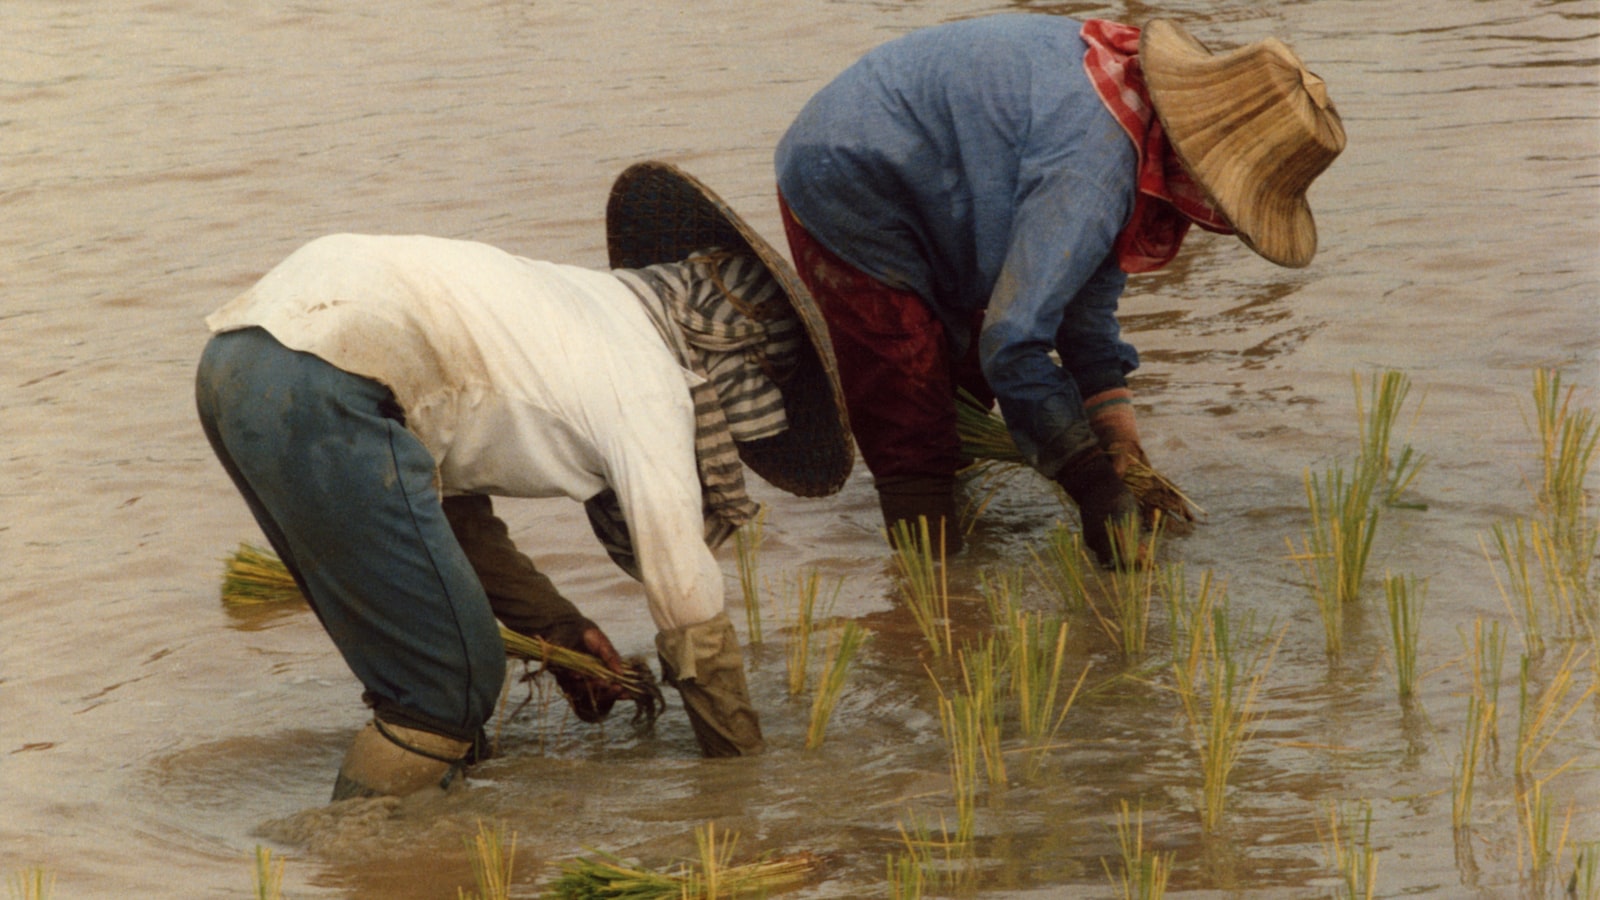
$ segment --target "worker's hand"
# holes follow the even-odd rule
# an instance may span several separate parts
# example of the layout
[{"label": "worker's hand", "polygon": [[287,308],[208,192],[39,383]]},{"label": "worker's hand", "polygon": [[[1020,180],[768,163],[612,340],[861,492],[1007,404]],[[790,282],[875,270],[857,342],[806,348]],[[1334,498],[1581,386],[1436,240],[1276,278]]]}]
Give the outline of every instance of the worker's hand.
[{"label": "worker's hand", "polygon": [[[552,666],[551,671],[577,717],[586,722],[599,722],[607,717],[617,700],[632,697],[628,690],[615,682],[582,674],[563,667]],[[596,624],[584,617],[546,629],[540,636],[551,643],[570,649],[582,651],[598,658],[609,669],[621,675],[626,673],[625,663],[611,641]]]},{"label": "worker's hand", "polygon": [[1127,387],[1120,387],[1099,392],[1085,400],[1085,411],[1101,447],[1119,478],[1125,476],[1130,462],[1135,461],[1149,465],[1143,450],[1132,404],[1132,393]]}]

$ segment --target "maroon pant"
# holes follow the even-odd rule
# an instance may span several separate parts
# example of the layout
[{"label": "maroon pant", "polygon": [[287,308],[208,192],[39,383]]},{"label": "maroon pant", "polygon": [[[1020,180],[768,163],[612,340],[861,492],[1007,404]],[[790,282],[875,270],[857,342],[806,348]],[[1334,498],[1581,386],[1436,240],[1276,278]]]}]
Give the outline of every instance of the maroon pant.
[{"label": "maroon pant", "polygon": [[957,386],[965,388],[987,406],[994,398],[978,367],[975,335],[983,317],[981,310],[974,316],[968,350],[960,360],[954,357],[945,327],[921,297],[909,291],[894,288],[856,269],[814,239],[779,196],[779,203],[787,238],[798,273],[814,297],[829,327],[853,435],[870,472],[877,480],[952,476],[963,463],[956,430],[955,399]]}]

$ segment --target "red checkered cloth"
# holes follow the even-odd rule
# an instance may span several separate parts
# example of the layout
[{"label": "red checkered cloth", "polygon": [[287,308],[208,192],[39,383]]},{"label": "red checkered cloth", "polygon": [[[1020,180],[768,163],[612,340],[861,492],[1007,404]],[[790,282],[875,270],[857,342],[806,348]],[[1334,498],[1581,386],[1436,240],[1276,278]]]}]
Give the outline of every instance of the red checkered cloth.
[{"label": "red checkered cloth", "polygon": [[1182,166],[1166,137],[1148,97],[1138,55],[1140,28],[1115,22],[1094,19],[1085,21],[1080,33],[1087,46],[1085,70],[1108,111],[1115,117],[1137,149],[1139,160],[1138,188],[1133,215],[1114,245],[1120,268],[1129,273],[1146,272],[1161,268],[1176,255],[1191,223],[1220,234],[1234,234],[1234,230]]}]

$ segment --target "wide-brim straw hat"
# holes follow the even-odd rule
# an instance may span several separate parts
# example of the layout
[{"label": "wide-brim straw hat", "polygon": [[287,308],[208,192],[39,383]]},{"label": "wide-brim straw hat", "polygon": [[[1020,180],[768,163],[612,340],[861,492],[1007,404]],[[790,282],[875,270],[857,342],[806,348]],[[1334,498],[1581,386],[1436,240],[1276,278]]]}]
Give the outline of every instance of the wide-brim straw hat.
[{"label": "wide-brim straw hat", "polygon": [[655,264],[678,262],[695,252],[713,247],[746,252],[760,260],[771,274],[810,339],[795,369],[779,383],[788,424],[787,430],[768,438],[736,442],[743,464],[774,486],[796,495],[810,497],[831,495],[841,489],[852,469],[855,454],[832,347],[825,322],[810,294],[786,260],[710,189],[689,174],[666,162],[648,161],[629,166],[615,181],[606,207],[606,227],[609,258],[612,268],[640,268]]},{"label": "wide-brim straw hat", "polygon": [[1317,232],[1305,191],[1345,147],[1346,137],[1342,122],[1321,78],[1308,71],[1290,48],[1274,37],[1217,55],[1173,21],[1155,18],[1142,28],[1139,56],[1151,102],[1180,161],[1248,245],[1266,259],[1283,266],[1300,267],[1309,263],[1317,250]]}]

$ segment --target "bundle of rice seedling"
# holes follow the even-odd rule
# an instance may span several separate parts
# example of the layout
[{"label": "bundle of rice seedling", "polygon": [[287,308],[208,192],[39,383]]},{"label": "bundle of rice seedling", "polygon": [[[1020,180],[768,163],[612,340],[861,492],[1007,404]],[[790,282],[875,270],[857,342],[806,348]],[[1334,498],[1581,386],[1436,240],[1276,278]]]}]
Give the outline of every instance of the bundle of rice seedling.
[{"label": "bundle of rice seedling", "polygon": [[[269,550],[242,542],[233,555],[226,560],[221,593],[223,602],[232,605],[253,605],[304,601],[304,597],[283,562]],[[542,664],[547,667],[565,669],[581,675],[619,685],[636,696],[657,696],[660,690],[646,664],[639,660],[628,660],[621,675],[607,667],[599,658],[587,653],[552,644],[540,638],[520,634],[500,625],[500,633],[509,656]]]},{"label": "bundle of rice seedling", "polygon": [[716,900],[746,896],[766,896],[773,890],[800,882],[821,866],[818,858],[808,853],[784,857],[767,857],[752,863],[727,865],[727,853],[707,848],[702,837],[702,862],[699,868],[685,863],[669,871],[657,871],[629,863],[617,856],[601,853],[567,862],[544,896],[549,900]]},{"label": "bundle of rice seedling", "polygon": [[279,558],[270,551],[241,541],[237,550],[226,562],[221,592],[224,602],[233,605],[245,605],[279,603],[303,600],[301,591]]},{"label": "bundle of rice seedling", "polygon": [[[1016,446],[1002,417],[996,412],[987,409],[967,391],[960,390],[957,402],[957,430],[963,455],[976,460],[1007,466],[1026,466],[1025,460]],[[1193,522],[1200,509],[1172,482],[1143,460],[1131,459],[1122,477],[1125,485],[1139,503],[1146,522],[1152,522],[1157,511],[1166,520]]]}]

